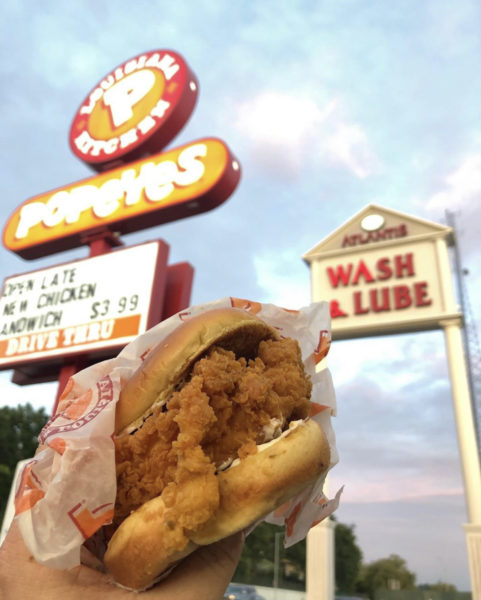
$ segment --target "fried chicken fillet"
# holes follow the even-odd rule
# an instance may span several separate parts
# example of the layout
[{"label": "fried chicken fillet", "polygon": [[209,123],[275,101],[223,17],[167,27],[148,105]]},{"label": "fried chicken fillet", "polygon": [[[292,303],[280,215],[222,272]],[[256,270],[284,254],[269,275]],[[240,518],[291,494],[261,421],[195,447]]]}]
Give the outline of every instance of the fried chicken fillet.
[{"label": "fried chicken fillet", "polygon": [[[190,380],[180,391],[175,392],[165,407],[159,407],[134,435],[122,436],[116,440],[117,489],[116,520],[120,520],[151,498],[163,494],[167,505],[184,504],[176,492],[176,482],[201,478],[209,493],[215,486],[215,473],[234,460],[257,452],[257,446],[278,436],[291,421],[305,418],[309,415],[311,383],[304,371],[300,351],[296,340],[288,339],[260,341],[257,358],[248,360],[222,348],[212,347],[207,356],[195,363]],[[206,500],[206,510],[216,510],[210,501]],[[204,519],[204,511],[198,517]],[[189,527],[197,525],[192,522]]]}]

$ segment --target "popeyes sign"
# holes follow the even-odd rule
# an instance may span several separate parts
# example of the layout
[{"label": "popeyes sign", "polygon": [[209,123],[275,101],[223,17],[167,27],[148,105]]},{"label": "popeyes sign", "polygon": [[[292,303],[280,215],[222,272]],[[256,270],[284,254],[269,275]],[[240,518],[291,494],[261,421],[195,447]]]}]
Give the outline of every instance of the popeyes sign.
[{"label": "popeyes sign", "polygon": [[70,145],[76,155],[101,173],[95,176],[30,198],[15,210],[6,223],[3,234],[3,242],[6,248],[28,259],[76,247],[86,242],[91,234],[106,231],[128,233],[193,215],[215,208],[231,195],[240,180],[240,165],[224,142],[216,138],[204,138],[168,151],[155,154],[177,134],[189,117],[196,102],[198,86],[196,78],[180,55],[171,51],[153,51],[130,59],[112,71],[95,86],[77,111],[70,132]]},{"label": "popeyes sign", "polygon": [[304,255],[303,259],[310,264],[313,296],[330,301],[333,337],[338,339],[437,328],[441,320],[459,317],[459,312],[450,300],[452,296],[452,285],[446,245],[452,235],[450,228],[406,215],[374,205],[370,205]]},{"label": "popeyes sign", "polygon": [[32,258],[75,247],[81,244],[86,232],[102,228],[122,233],[140,230],[212,209],[227,199],[235,188],[239,178],[239,166],[227,147],[222,141],[212,138],[206,138],[181,147],[84,180],[32,198],[16,209],[5,226],[3,240],[6,247],[25,258]]}]

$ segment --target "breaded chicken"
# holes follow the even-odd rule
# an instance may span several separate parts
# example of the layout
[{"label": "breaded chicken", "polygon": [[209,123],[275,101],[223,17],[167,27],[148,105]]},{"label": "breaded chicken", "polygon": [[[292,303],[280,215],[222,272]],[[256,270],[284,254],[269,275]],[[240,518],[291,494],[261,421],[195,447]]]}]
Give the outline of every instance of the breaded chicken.
[{"label": "breaded chicken", "polygon": [[[247,361],[243,358],[237,359],[233,352],[217,347],[212,348],[206,356],[195,363],[189,379],[179,391],[175,392],[165,407],[158,407],[134,435],[125,435],[116,439],[117,497],[114,520],[118,523],[131,512],[150,499],[161,494],[166,506],[176,508],[175,512],[185,528],[193,529],[207,520],[216,511],[219,500],[215,473],[235,460],[256,452],[256,445],[277,437],[286,428],[291,420],[306,418],[309,414],[311,383],[304,370],[300,350],[296,341],[288,339],[261,341],[256,359]],[[194,503],[188,498],[192,495],[201,501]]]}]

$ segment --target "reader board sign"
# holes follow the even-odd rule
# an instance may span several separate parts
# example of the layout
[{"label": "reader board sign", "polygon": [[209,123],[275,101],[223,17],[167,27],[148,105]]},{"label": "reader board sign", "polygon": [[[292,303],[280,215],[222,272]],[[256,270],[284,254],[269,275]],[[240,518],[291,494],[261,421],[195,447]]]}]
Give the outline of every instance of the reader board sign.
[{"label": "reader board sign", "polygon": [[7,369],[32,361],[52,359],[121,347],[145,331],[159,320],[164,292],[167,269],[168,247],[163,241],[154,241],[91,258],[76,261],[6,278],[4,282],[0,299],[0,369]]}]

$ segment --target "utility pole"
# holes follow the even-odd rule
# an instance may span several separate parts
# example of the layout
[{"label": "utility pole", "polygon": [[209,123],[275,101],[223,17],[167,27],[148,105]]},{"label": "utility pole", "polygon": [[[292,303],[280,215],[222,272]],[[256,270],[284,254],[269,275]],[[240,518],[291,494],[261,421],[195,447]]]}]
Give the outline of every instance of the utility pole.
[{"label": "utility pole", "polygon": [[480,412],[481,392],[481,356],[477,334],[476,325],[471,313],[467,290],[464,284],[464,277],[468,274],[467,270],[462,267],[461,254],[459,246],[454,213],[446,209],[445,213],[447,225],[453,229],[453,248],[454,270],[457,287],[458,297],[463,318],[463,324],[462,333],[464,350],[466,358],[467,373],[476,433],[478,451],[481,455],[481,416]]}]

